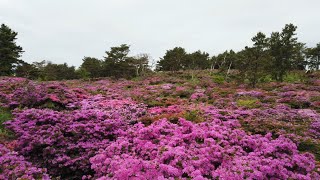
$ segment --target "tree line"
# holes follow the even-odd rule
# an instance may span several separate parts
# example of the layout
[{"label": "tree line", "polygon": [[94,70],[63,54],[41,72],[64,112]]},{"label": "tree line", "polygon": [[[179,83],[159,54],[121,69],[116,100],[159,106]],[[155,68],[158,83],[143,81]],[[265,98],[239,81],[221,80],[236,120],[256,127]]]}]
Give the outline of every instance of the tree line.
[{"label": "tree line", "polygon": [[[251,40],[254,45],[245,47],[240,51],[236,52],[232,50],[228,50],[215,56],[210,57],[209,53],[200,50],[190,53],[180,46],[166,51],[165,55],[159,60],[156,67],[155,71],[167,71],[217,69],[221,72],[228,74],[234,69],[237,73],[240,81],[248,80],[252,86],[256,86],[260,79],[268,75],[273,79],[281,82],[286,74],[290,71],[295,70],[319,70],[320,64],[320,43],[313,47],[309,48],[303,43],[298,41],[296,31],[298,27],[287,23],[281,32],[272,32],[269,37],[259,31]],[[49,80],[62,80],[84,78],[112,77],[117,78],[129,78],[147,75],[151,70],[150,65],[150,57],[147,53],[134,56],[129,56],[130,46],[126,44],[110,48],[102,59],[91,57],[83,57],[81,67],[76,68],[67,64],[57,64],[47,61],[35,62],[30,64],[20,59],[23,52],[22,47],[16,44],[17,34],[7,26],[2,24],[0,28],[0,76],[13,76],[24,77],[32,79]]]},{"label": "tree line", "polygon": [[319,70],[320,66],[320,43],[315,46],[317,47],[307,48],[304,43],[298,41],[296,34],[297,27],[292,24],[286,24],[281,32],[272,32],[268,38],[264,33],[259,32],[251,39],[253,44],[251,47],[246,46],[241,50],[237,52],[229,50],[215,56],[209,57],[209,53],[198,51],[191,53],[187,53],[184,48],[178,47],[167,51],[164,57],[160,59],[156,70],[169,71],[204,69],[219,69],[220,72],[228,73],[232,70],[236,70],[238,73],[238,80],[243,81],[248,80],[253,87],[262,78],[269,75],[273,78],[271,79],[281,82],[283,81],[284,77],[289,71],[296,70]]},{"label": "tree line", "polygon": [[129,56],[130,46],[125,44],[115,47],[111,47],[110,50],[105,52],[106,56],[101,59],[90,57],[84,57],[81,65],[78,69],[65,63],[61,64],[56,64],[52,62],[43,60],[39,62],[28,63],[20,59],[22,53],[24,52],[21,46],[17,45],[16,41],[18,33],[14,31],[4,24],[2,24],[0,28],[0,76],[10,76],[25,77],[30,79],[51,80],[64,80],[84,78],[114,77],[117,78],[130,78],[139,76],[143,76],[151,71],[151,70],[148,64],[150,60],[150,56],[147,54],[141,54],[134,56]]}]

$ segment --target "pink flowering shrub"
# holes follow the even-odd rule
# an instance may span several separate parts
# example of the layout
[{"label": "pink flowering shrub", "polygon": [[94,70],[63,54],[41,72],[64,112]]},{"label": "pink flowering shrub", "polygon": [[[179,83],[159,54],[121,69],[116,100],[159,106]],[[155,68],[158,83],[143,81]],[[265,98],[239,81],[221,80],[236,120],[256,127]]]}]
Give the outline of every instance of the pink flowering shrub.
[{"label": "pink flowering shrub", "polygon": [[205,90],[201,89],[196,89],[192,95],[190,96],[190,100],[193,101],[205,101],[209,98],[208,97],[205,93]]},{"label": "pink flowering shrub", "polygon": [[1,144],[0,145],[0,179],[36,179],[49,180],[50,178],[48,174],[46,173],[46,169],[38,168],[34,166],[29,162],[26,161],[24,157],[20,155],[16,152],[11,151]]},{"label": "pink flowering shrub", "polygon": [[131,106],[126,101],[104,102],[109,104],[104,104],[103,100],[96,102],[94,98],[92,101],[86,101],[82,102],[82,109],[66,112],[60,112],[47,109],[29,109],[15,112],[15,118],[11,121],[7,122],[7,127],[13,131],[19,137],[17,143],[16,150],[30,160],[40,167],[46,167],[50,173],[63,178],[79,178],[83,176],[92,174],[90,167],[89,158],[93,156],[101,148],[105,148],[120,135],[125,131],[128,124],[137,121],[138,116],[140,116],[143,109],[135,105]]},{"label": "pink flowering shrub", "polygon": [[282,179],[299,177],[306,179],[319,178],[318,174],[314,172],[315,166],[313,154],[299,154],[296,145],[288,139],[281,137],[277,139],[272,139],[270,135],[262,136],[258,135],[252,136],[248,136],[242,131],[236,129],[232,129],[206,122],[207,123],[194,124],[183,119],[180,119],[178,124],[173,124],[164,119],[154,123],[148,127],[138,124],[127,130],[125,135],[114,142],[98,154],[90,159],[92,169],[95,171],[96,178],[105,179],[142,179],[154,178],[158,179],[171,178],[186,178],[210,179],[219,177],[223,179],[232,177],[236,179],[250,178],[250,179],[277,178]]},{"label": "pink flowering shrub", "polygon": [[9,105],[11,108],[18,107],[32,107],[39,106],[46,98],[45,86],[43,85],[37,85],[34,83],[30,81],[31,82],[26,82],[23,87],[20,87],[14,90],[11,96],[11,101]]},{"label": "pink flowering shrub", "polygon": [[65,106],[70,103],[79,101],[88,97],[86,92],[78,88],[68,88],[65,84],[61,83],[52,83],[48,84],[42,83],[37,83],[21,78],[16,84],[12,85],[12,81],[0,81],[0,87],[3,86],[3,92],[7,92],[5,94],[0,91],[0,105],[4,107],[9,107],[13,109],[17,107],[24,108],[22,107],[35,108],[44,108],[61,109],[65,109]]},{"label": "pink flowering shrub", "polygon": [[262,92],[256,91],[239,91],[241,92],[237,92],[236,95],[237,96],[248,96],[258,98],[264,97],[264,94]]},{"label": "pink flowering shrub", "polygon": [[320,116],[314,111],[310,110],[296,109],[292,109],[285,105],[279,105],[273,108],[257,109],[251,110],[250,116],[249,114],[247,118],[241,118],[240,120],[242,127],[252,133],[265,134],[269,132],[272,132],[274,136],[277,136],[285,134],[289,134],[293,133],[299,136],[313,136],[317,133],[314,133],[314,128],[312,124],[318,122]]},{"label": "pink flowering shrub", "polygon": [[10,107],[14,117],[0,116],[0,128],[14,133],[15,139],[7,139],[0,133],[0,175],[0,179],[101,179],[212,179],[319,179],[320,143],[319,87],[312,84],[269,83],[255,89],[248,89],[243,85],[237,85],[231,82],[218,84],[213,82],[211,75],[199,72],[192,82],[190,74],[179,72],[175,74],[164,74],[141,78],[140,80],[119,80],[103,79],[96,81],[37,82],[19,78],[0,78],[0,107]]},{"label": "pink flowering shrub", "polygon": [[306,108],[310,107],[311,104],[308,95],[303,91],[299,92],[291,91],[286,91],[288,92],[283,92],[279,94],[280,96],[280,100],[279,98],[278,102],[283,103],[289,104],[291,107],[297,109]]},{"label": "pink flowering shrub", "polygon": [[316,121],[312,122],[312,124],[310,126],[310,131],[315,138],[320,139],[320,119],[319,119]]},{"label": "pink flowering shrub", "polygon": [[171,90],[173,88],[173,84],[164,84],[160,86],[162,87],[161,88],[165,90]]}]

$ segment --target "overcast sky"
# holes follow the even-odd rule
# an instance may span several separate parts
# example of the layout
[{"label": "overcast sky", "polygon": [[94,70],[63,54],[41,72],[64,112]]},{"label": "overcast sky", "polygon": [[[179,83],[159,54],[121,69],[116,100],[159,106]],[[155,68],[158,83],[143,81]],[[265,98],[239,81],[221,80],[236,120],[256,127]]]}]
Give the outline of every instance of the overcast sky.
[{"label": "overcast sky", "polygon": [[0,23],[4,23],[18,33],[18,44],[24,48],[23,60],[30,62],[44,60],[48,60],[58,63],[66,62],[71,65],[79,66],[84,56],[90,56],[100,58],[104,57],[104,52],[113,46],[117,46],[124,43],[131,45],[131,55],[142,53],[148,53],[156,60],[163,56],[167,50],[177,46],[183,47],[189,52],[200,50],[206,51],[212,55],[222,52],[228,49],[240,50],[247,45],[251,45],[250,40],[259,30],[269,35],[272,31],[281,31],[285,24],[292,23],[298,26],[298,36],[300,41],[305,42],[309,46],[313,46],[320,41],[320,0],[314,0],[201,0],[0,0]]}]

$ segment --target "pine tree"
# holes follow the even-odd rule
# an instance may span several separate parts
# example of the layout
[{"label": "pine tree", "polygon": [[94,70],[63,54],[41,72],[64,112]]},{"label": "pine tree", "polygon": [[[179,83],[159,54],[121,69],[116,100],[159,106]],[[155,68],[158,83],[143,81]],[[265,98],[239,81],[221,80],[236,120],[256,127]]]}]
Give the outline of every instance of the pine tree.
[{"label": "pine tree", "polygon": [[175,47],[175,48],[171,50],[167,50],[167,51],[164,57],[160,59],[157,66],[157,70],[164,71],[177,71],[183,69],[183,62],[185,62],[187,58],[187,54],[184,48],[180,47]]},{"label": "pine tree", "polygon": [[269,47],[270,53],[272,57],[272,64],[269,70],[270,70],[272,75],[275,80],[279,81],[283,81],[283,77],[287,74],[287,72],[300,66],[302,61],[303,61],[302,51],[304,46],[305,45],[299,42],[298,42],[295,31],[296,31],[297,27],[292,24],[286,24],[281,33],[277,32],[273,32],[269,40]]},{"label": "pine tree", "polygon": [[14,68],[22,61],[20,60],[19,59],[23,51],[21,46],[18,46],[15,42],[17,38],[16,37],[18,33],[13,31],[7,26],[3,24],[2,24],[0,28],[0,76],[6,76],[13,75],[14,71]]}]

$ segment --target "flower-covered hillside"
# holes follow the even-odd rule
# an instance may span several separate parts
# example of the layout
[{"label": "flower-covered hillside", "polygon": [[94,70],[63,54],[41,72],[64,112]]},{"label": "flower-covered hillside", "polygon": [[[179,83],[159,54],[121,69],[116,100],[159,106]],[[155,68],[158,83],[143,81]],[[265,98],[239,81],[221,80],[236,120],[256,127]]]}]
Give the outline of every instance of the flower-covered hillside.
[{"label": "flower-covered hillside", "polygon": [[320,155],[320,87],[314,79],[301,83],[269,83],[253,89],[231,82],[220,81],[215,74],[201,73],[191,77],[187,73],[161,74],[134,80],[119,80],[105,79],[93,81],[38,82],[20,78],[0,78],[0,179],[154,179],[320,179],[319,169]]}]

